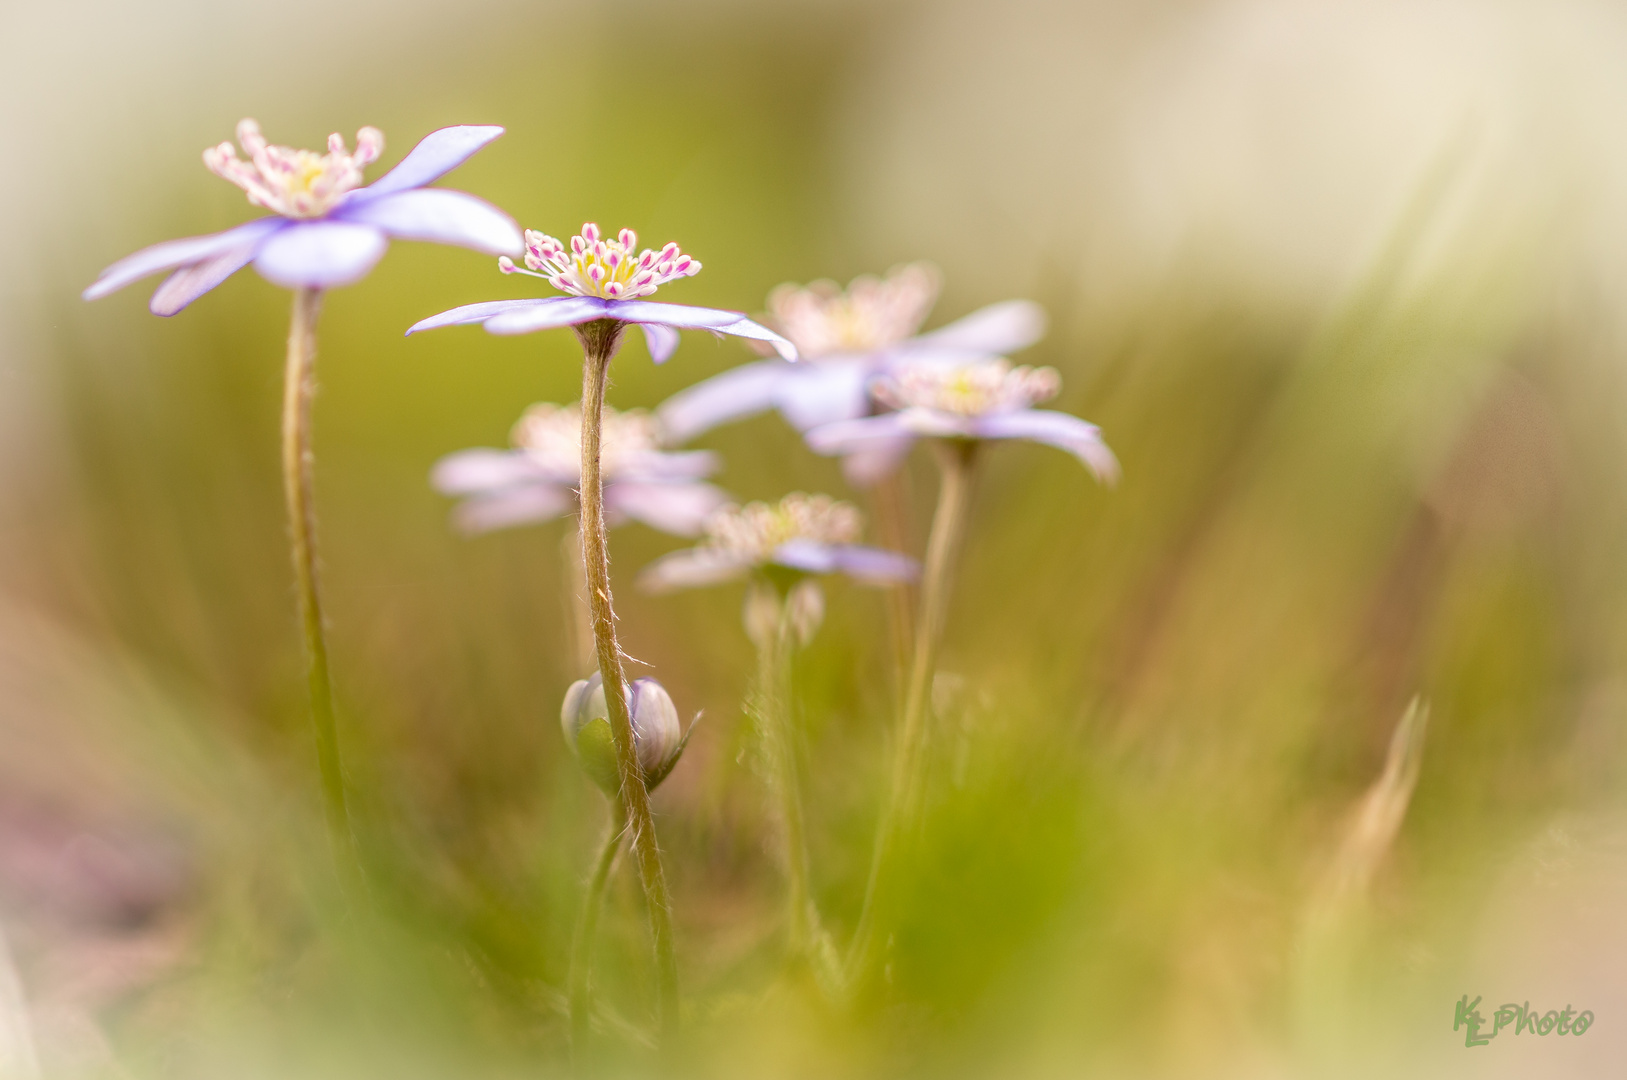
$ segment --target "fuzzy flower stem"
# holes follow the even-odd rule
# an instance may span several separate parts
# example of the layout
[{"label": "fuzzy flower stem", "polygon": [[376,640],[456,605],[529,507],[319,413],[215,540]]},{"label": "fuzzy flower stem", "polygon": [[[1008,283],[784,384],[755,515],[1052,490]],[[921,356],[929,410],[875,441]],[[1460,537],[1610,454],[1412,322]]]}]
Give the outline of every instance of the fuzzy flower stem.
[{"label": "fuzzy flower stem", "polygon": [[619,344],[624,323],[609,319],[599,319],[576,327],[585,354],[582,402],[582,450],[580,507],[580,534],[599,670],[603,681],[620,785],[620,800],[625,809],[633,849],[646,902],[656,957],[660,1023],[663,1039],[669,1042],[679,1025],[678,987],[670,901],[645,782],[637,759],[620,648],[616,637],[610,578],[601,468],[601,427],[608,368]]},{"label": "fuzzy flower stem", "polygon": [[611,821],[591,878],[576,927],[572,946],[569,982],[569,998],[572,1050],[579,1062],[584,1056],[589,1035],[591,1012],[590,972],[593,947],[604,895],[626,827],[626,818],[620,803],[613,800]]},{"label": "fuzzy flower stem", "polygon": [[903,717],[896,745],[888,799],[879,824],[865,898],[848,963],[847,982],[850,991],[857,988],[876,960],[885,934],[886,913],[880,910],[890,903],[890,868],[902,841],[912,829],[923,784],[926,759],[928,709],[939,644],[944,629],[955,561],[964,535],[969,509],[977,442],[969,440],[936,440],[934,445],[939,461],[941,481],[923,572],[921,600]]},{"label": "fuzzy flower stem", "polygon": [[789,957],[795,964],[809,962],[818,920],[809,889],[809,864],[797,761],[797,741],[792,715],[790,687],[793,633],[787,600],[776,593],[776,617],[773,631],[757,640],[758,666],[753,708],[766,746],[770,780],[779,804],[784,849],[782,856],[786,875],[788,912],[787,944]]},{"label": "fuzzy flower stem", "polygon": [[302,287],[295,290],[287,354],[282,422],[282,471],[292,553],[308,664],[308,681],[318,760],[330,837],[345,885],[352,884],[360,872],[359,855],[348,814],[325,635],[325,622],[320,600],[314,504],[311,417],[315,389],[315,328],[321,305],[321,291]]},{"label": "fuzzy flower stem", "polygon": [[[893,551],[913,551],[905,510],[904,485],[899,473],[895,472],[878,481],[872,490],[872,504],[880,546]],[[885,601],[893,655],[898,702],[901,707],[905,689],[904,682],[909,669],[912,639],[914,632],[912,606],[915,599],[915,589],[912,583],[901,583],[885,590]]]}]

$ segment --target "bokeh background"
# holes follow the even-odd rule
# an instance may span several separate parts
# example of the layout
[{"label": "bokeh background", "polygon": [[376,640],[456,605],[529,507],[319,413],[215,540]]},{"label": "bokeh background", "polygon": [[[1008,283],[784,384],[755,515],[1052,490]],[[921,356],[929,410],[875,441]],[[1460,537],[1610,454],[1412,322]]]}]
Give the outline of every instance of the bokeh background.
[{"label": "bokeh background", "polygon": [[[608,1070],[721,1077],[1600,1077],[1627,1055],[1627,740],[1627,13],[1591,0],[1089,0],[624,3],[2,0],[0,11],[0,665],[0,1076],[536,1076],[565,1070],[565,950],[605,810],[558,738],[557,702],[576,672],[565,641],[558,525],[459,539],[425,476],[442,453],[502,442],[527,403],[576,397],[580,361],[568,334],[502,340],[471,331],[401,338],[411,321],[455,304],[525,291],[472,252],[399,243],[368,280],[327,299],[317,426],[319,505],[344,741],[370,859],[377,919],[346,914],[321,832],[278,488],[276,427],[288,296],[246,271],[172,321],[149,317],[142,287],[88,306],[77,295],[103,265],[141,245],[236,224],[250,209],[197,158],[246,115],[296,147],[371,123],[387,133],[389,162],[445,123],[502,123],[509,133],[448,180],[559,236],[586,220],[680,242],[707,267],[673,299],[757,311],[771,286],[933,259],[947,283],[931,326],[1011,296],[1046,304],[1052,332],[1019,359],[1062,370],[1062,407],[1100,423],[1126,474],[1109,492],[1054,450],[1013,444],[988,455],[948,632],[929,813],[884,994],[833,1011],[779,970],[779,881],[743,698],[752,664],[735,589],[645,598],[631,576],[676,542],[633,525],[614,534],[625,642],[703,725],[655,804],[674,882],[689,1034],[675,1061],[651,1057],[647,939],[633,876],[617,876],[598,957]],[[893,690],[880,595],[833,585],[827,623],[797,669],[817,895],[838,937],[856,916],[887,752]],[[747,499],[815,489],[856,497],[772,415],[713,433],[727,488]],[[1471,1050],[1449,1023],[1463,995],[1596,1012],[1585,1038],[1508,1036]],[[612,404],[643,407],[750,354],[689,334],[675,360],[656,370],[636,343],[616,362]],[[1393,730],[1415,695],[1430,706],[1415,792],[1379,781]],[[918,544],[935,487],[924,456],[908,474]],[[1381,801],[1399,829],[1362,830]]]}]

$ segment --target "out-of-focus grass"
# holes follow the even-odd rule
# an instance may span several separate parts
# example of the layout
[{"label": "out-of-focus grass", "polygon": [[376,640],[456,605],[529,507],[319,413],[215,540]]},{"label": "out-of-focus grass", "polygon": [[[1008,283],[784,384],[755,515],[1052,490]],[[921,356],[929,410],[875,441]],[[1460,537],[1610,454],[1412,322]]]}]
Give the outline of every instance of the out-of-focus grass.
[{"label": "out-of-focus grass", "polygon": [[[885,984],[849,1012],[828,1009],[777,970],[779,896],[766,809],[739,706],[751,666],[735,588],[649,599],[631,588],[633,571],[675,543],[633,525],[614,534],[624,642],[703,723],[687,758],[656,799],[676,897],[691,1039],[676,1068],[707,1076],[1270,1075],[1327,1064],[1304,1043],[1294,965],[1306,900],[1409,697],[1423,692],[1435,708],[1417,794],[1348,970],[1310,973],[1343,984],[1349,1024],[1389,1025],[1377,1058],[1442,1023],[1476,941],[1464,914],[1554,812],[1603,813],[1619,796],[1622,500],[1621,377],[1585,306],[1541,322],[1499,289],[1431,278],[1417,267],[1406,217],[1385,256],[1324,310],[1286,314],[1221,286],[1204,269],[1093,319],[1059,318],[1060,331],[1021,359],[1063,369],[1064,407],[1101,423],[1126,472],[1108,492],[1054,450],[1017,444],[988,451],[950,626],[931,789]],[[245,273],[172,322],[149,319],[135,291],[86,309],[64,296],[48,357],[62,452],[44,464],[13,549],[26,554],[30,600],[85,645],[84,670],[135,670],[96,714],[125,733],[97,746],[132,770],[194,793],[172,816],[194,850],[195,884],[176,902],[188,931],[184,958],[103,1016],[114,1052],[135,1075],[507,1075],[564,1068],[564,960],[582,880],[606,815],[557,737],[556,705],[573,671],[561,630],[559,524],[463,540],[424,478],[438,455],[473,444],[499,445],[526,403],[575,398],[579,360],[568,334],[501,340],[469,330],[399,338],[423,314],[524,289],[475,255],[402,243],[367,282],[329,297],[321,331],[318,489],[343,729],[375,893],[352,915],[332,892],[315,803],[276,472],[276,422],[286,296]],[[453,178],[556,235],[587,219],[680,241],[707,265],[671,299],[755,310],[774,282],[859,272],[829,198],[826,122],[853,48],[850,29],[809,18],[704,28],[659,18],[555,51],[545,86],[533,79],[526,36],[372,107],[396,154],[440,122],[500,120],[510,133]],[[839,940],[855,921],[886,762],[894,690],[879,595],[833,582],[826,625],[797,666],[816,892]],[[640,898],[626,871],[612,890],[597,966],[611,1061],[642,1068],[651,994]],[[720,481],[746,498],[841,487],[840,473],[768,416],[708,436],[729,463]],[[633,342],[615,364],[614,405],[646,405],[747,355],[689,334],[675,360],[657,370]],[[154,206],[140,240],[217,228],[243,217],[242,201],[189,162],[175,162],[172,203]],[[260,114],[275,138],[314,144],[328,117]],[[923,459],[908,472],[916,537],[924,536],[935,481]]]}]

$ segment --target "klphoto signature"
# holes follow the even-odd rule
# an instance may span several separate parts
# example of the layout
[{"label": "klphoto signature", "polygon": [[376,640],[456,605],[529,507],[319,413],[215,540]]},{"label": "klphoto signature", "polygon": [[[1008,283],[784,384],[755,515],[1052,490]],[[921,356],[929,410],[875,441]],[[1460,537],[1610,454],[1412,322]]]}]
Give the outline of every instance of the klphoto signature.
[{"label": "klphoto signature", "polygon": [[1456,1004],[1453,1032],[1466,1028],[1465,1045],[1471,1047],[1486,1045],[1505,1028],[1511,1026],[1515,1035],[1528,1033],[1544,1036],[1551,1034],[1582,1036],[1592,1027],[1595,1018],[1592,1010],[1574,1011],[1568,1003],[1563,1011],[1551,1010],[1541,1013],[1529,1007],[1529,1002],[1504,1004],[1493,1012],[1491,1031],[1487,1034],[1481,1034],[1486,1020],[1478,1010],[1482,998],[1477,996],[1471,1003],[1466,993]]}]

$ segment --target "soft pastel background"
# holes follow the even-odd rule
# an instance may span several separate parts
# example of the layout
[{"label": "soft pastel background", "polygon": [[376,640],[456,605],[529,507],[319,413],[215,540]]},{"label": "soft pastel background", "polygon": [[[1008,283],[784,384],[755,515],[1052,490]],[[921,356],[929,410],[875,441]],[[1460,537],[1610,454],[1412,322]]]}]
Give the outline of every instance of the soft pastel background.
[{"label": "soft pastel background", "polygon": [[[407,324],[450,305],[525,291],[475,253],[400,243],[367,282],[331,295],[322,322],[318,493],[343,731],[373,869],[377,920],[345,916],[320,828],[278,488],[276,429],[288,296],[246,271],[173,321],[149,317],[142,287],[88,306],[77,295],[105,263],[151,241],[233,225],[251,211],[197,156],[252,114],[274,141],[316,147],[329,131],[380,126],[390,162],[438,125],[498,122],[509,133],[448,180],[559,236],[588,219],[683,243],[707,268],[671,298],[756,311],[771,286],[934,259],[948,283],[931,325],[1015,295],[1046,304],[1053,332],[1021,359],[1062,369],[1064,407],[1101,423],[1125,470],[1113,492],[1054,450],[1014,444],[989,455],[949,631],[929,820],[885,994],[836,1013],[778,974],[779,885],[742,697],[751,664],[736,589],[650,599],[631,589],[633,571],[676,542],[633,526],[614,535],[625,642],[703,722],[689,755],[655,800],[676,894],[689,1037],[669,1071],[707,1077],[1599,1077],[1627,1059],[1627,423],[1627,14],[1590,0],[1187,0],[624,3],[0,0],[0,869],[0,1077],[105,1077],[539,1076],[564,1070],[564,952],[605,808],[558,738],[556,702],[574,677],[563,638],[558,524],[465,541],[425,476],[446,451],[501,442],[526,403],[575,397],[580,368],[569,334],[500,340],[469,329],[403,340]],[[839,936],[856,915],[892,720],[881,596],[834,585],[828,621],[799,670],[817,892]],[[1330,900],[1357,808],[1413,695],[1433,706],[1416,793],[1368,888]],[[598,963],[611,1071],[646,1074],[651,985],[639,894],[625,871],[613,889]],[[843,488],[839,473],[769,416],[710,435],[741,497]],[[659,371],[633,343],[616,363],[612,404],[642,407],[749,356],[739,344],[692,335]],[[1463,993],[1598,1014],[1585,1038],[1509,1036],[1469,1051],[1449,1021]],[[909,475],[920,541],[935,483],[924,458]]]}]

